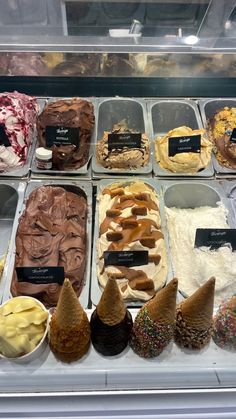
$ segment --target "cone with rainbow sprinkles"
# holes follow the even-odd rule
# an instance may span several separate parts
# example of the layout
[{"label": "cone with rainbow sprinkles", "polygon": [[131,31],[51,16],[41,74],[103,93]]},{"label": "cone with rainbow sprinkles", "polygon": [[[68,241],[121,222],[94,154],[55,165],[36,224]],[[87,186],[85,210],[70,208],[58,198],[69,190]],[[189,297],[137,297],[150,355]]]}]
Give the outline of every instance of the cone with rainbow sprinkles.
[{"label": "cone with rainbow sprinkles", "polygon": [[148,358],[152,358],[158,356],[174,337],[175,321],[176,297],[178,284],[178,280],[175,278],[156,294],[154,298],[144,305],[140,310],[135,319],[131,335],[130,344],[131,348],[141,357]]},{"label": "cone with rainbow sprinkles", "polygon": [[50,347],[56,357],[63,362],[72,362],[78,360],[88,351],[90,343],[90,327],[86,312],[85,312],[80,304],[69,279],[65,279],[63,285],[55,312],[53,314],[50,323]]}]

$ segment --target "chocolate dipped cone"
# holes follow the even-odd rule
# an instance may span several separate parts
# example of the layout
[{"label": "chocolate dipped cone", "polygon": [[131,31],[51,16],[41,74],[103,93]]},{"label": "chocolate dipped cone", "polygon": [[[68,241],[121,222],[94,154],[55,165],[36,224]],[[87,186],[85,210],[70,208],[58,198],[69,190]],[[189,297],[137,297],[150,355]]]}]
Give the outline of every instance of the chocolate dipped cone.
[{"label": "chocolate dipped cone", "polygon": [[218,311],[214,317],[213,322],[213,333],[212,337],[215,343],[222,348],[233,350],[236,350],[236,297],[235,295],[228,300],[223,302],[220,306]]},{"label": "chocolate dipped cone", "polygon": [[177,344],[183,347],[193,349],[200,349],[207,345],[210,340],[212,332],[212,320],[214,301],[215,279],[213,276],[191,296],[179,304],[176,310],[176,323],[175,340]]},{"label": "chocolate dipped cone", "polygon": [[92,315],[90,323],[91,327],[91,340],[96,350],[103,355],[108,356],[116,355],[122,352],[128,344],[129,338],[133,323],[131,315],[125,306],[115,279],[110,278],[107,283],[99,303]]},{"label": "chocolate dipped cone", "polygon": [[52,316],[50,324],[50,345],[51,349],[57,358],[64,362],[72,362],[77,360],[83,356],[88,350],[90,342],[90,325],[86,314],[79,302],[69,279],[65,279],[56,308]]},{"label": "chocolate dipped cone", "polygon": [[133,350],[140,356],[146,358],[152,358],[158,356],[174,337],[176,301],[176,297],[178,281],[175,277],[169,284],[158,292],[153,299],[143,306],[137,315],[131,334],[130,345]]}]

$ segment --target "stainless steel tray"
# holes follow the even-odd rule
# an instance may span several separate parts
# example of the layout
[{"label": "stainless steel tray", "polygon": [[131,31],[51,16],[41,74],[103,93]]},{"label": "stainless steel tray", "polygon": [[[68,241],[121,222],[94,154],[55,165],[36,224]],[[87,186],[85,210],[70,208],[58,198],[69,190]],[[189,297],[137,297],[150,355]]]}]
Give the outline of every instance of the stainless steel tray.
[{"label": "stainless steel tray", "polygon": [[[158,184],[156,180],[143,178],[139,178],[131,179],[114,179],[106,180],[104,179],[99,182],[97,186],[97,195],[107,186],[119,182],[126,184],[138,181],[142,181],[153,188],[157,194],[159,201],[159,208],[161,220],[161,231],[163,232],[164,238],[167,254],[167,273],[166,282],[169,282],[173,277],[170,261],[168,255],[168,237],[166,228],[166,224],[164,214],[164,210],[163,201],[161,197],[161,192]],[[91,298],[92,304],[97,305],[102,295],[103,289],[99,284],[97,274],[97,242],[99,238],[99,224],[98,209],[96,206],[95,217],[95,222],[94,235],[93,246],[92,267],[91,290]],[[146,301],[137,301],[133,302],[127,301],[126,305],[130,307],[139,307],[143,305]]]},{"label": "stainless steel tray", "polygon": [[[94,129],[91,138],[89,153],[89,158],[86,164],[80,168],[79,169],[71,170],[42,170],[37,168],[35,160],[35,151],[38,146],[37,141],[35,143],[33,152],[33,156],[30,167],[32,172],[40,177],[40,175],[49,175],[50,177],[55,176],[69,176],[67,175],[73,176],[77,176],[84,175],[88,174],[91,158],[94,153],[95,133],[95,127]],[[96,124],[97,114],[97,99],[93,97],[91,98],[84,98],[84,97],[80,99],[83,99],[89,101],[94,105],[95,124]],[[46,103],[51,103],[61,99],[66,100],[72,98],[55,97],[53,98],[49,98],[45,104],[46,106]]]},{"label": "stainless steel tray", "polygon": [[[184,180],[179,182],[177,181],[160,181],[161,188],[163,196],[163,203],[164,207],[193,208],[201,206],[216,206],[217,202],[221,201],[228,211],[228,226],[235,229],[235,224],[234,217],[231,205],[220,182],[212,180],[202,180]],[[171,244],[165,212],[164,214],[165,223],[168,234],[169,252],[173,274],[175,275],[175,270],[173,265],[172,254],[170,243]],[[179,287],[179,292],[185,297],[187,296]]]},{"label": "stainless steel tray", "polygon": [[[209,130],[209,125],[208,121],[212,118],[217,111],[227,106],[230,107],[236,107],[236,99],[220,98],[218,99],[200,99],[199,102],[199,106],[203,123],[204,127]],[[213,156],[213,166],[215,171],[217,175],[228,175],[226,174],[232,175],[236,175],[236,171],[235,169],[231,169],[223,166],[218,162],[215,156]]]},{"label": "stainless steel tray", "polygon": [[[234,180],[223,180],[219,181],[219,182],[224,190],[230,204],[232,213],[233,215],[234,226],[236,226],[236,179]],[[234,199],[232,193],[235,192],[235,197]]]},{"label": "stainless steel tray", "polygon": [[[126,119],[130,129],[135,129],[147,135],[150,141],[150,146],[151,144],[149,126],[147,121],[146,106],[144,99],[114,97],[116,98],[99,99],[98,104],[98,115],[96,123],[95,141],[97,142],[102,139],[104,131],[111,131],[114,124],[119,122],[124,119]],[[143,175],[150,174],[152,171],[151,155],[148,163],[143,167],[135,169],[108,169],[97,163],[96,158],[96,149],[94,149],[94,154],[92,160],[92,169],[95,174],[99,174],[101,179],[105,175],[109,175],[111,176],[118,175],[122,176],[127,175]]]},{"label": "stainless steel tray", "polygon": [[25,189],[26,187],[26,182],[21,182],[17,180],[1,180],[0,183],[1,209],[0,207],[0,234],[1,238],[0,245],[0,257],[6,255],[5,263],[1,278],[0,279],[0,302],[2,301],[3,297],[4,290],[11,266],[12,258],[12,240],[14,236],[14,233],[17,227],[17,218],[23,203]]},{"label": "stainless steel tray", "polygon": [[182,126],[187,126],[193,129],[199,129],[203,128],[201,118],[196,104],[193,100],[161,99],[159,100],[151,100],[147,102],[148,108],[148,115],[150,123],[150,129],[153,142],[153,151],[152,155],[153,161],[153,170],[155,176],[173,178],[179,177],[200,178],[204,177],[209,178],[214,176],[214,172],[211,160],[207,167],[201,171],[196,173],[175,173],[161,167],[156,160],[155,153],[155,138],[158,136],[162,136],[172,129]]},{"label": "stainless steel tray", "polygon": [[[29,148],[27,158],[25,164],[22,166],[6,172],[0,172],[0,177],[7,178],[22,178],[27,177],[30,171],[31,164],[34,152],[34,151],[36,140],[37,133],[36,128],[36,126],[34,132],[32,132],[32,139],[31,144]],[[43,108],[46,101],[46,98],[37,98],[37,102],[39,106],[39,112],[41,112]]]},{"label": "stainless steel tray", "polygon": [[[86,267],[84,277],[84,286],[80,295],[79,299],[81,304],[84,308],[88,307],[90,280],[91,254],[91,247],[92,243],[91,239],[92,225],[92,188],[91,184],[87,182],[73,181],[67,181],[51,179],[46,181],[37,180],[33,180],[29,182],[27,188],[25,192],[25,200],[27,199],[32,191],[37,188],[44,185],[59,186],[70,189],[70,190],[76,188],[84,191],[87,197],[88,210],[87,223],[87,251],[86,249],[87,256]],[[25,208],[25,203],[23,203],[20,210],[16,216],[12,237],[10,266],[7,275],[6,284],[4,290],[3,302],[12,297],[10,290],[13,272],[14,271],[15,251],[15,241],[17,229],[19,218],[23,212]]]}]

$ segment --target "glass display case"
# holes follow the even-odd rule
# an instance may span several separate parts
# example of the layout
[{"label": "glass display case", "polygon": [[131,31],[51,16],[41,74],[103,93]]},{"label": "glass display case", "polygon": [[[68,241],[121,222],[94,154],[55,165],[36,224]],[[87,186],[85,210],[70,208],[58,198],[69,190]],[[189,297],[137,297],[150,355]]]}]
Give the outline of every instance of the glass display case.
[{"label": "glass display case", "polygon": [[[173,124],[191,126],[194,130],[207,128],[209,121],[220,106],[234,106],[236,87],[236,0],[129,0],[125,2],[114,0],[101,1],[93,0],[2,0],[0,6],[0,78],[1,92],[14,90],[39,97],[40,111],[52,98],[79,97],[87,98],[94,105],[96,135],[100,135],[125,117],[125,113],[152,138],[174,129]],[[152,360],[143,359],[127,348],[122,354],[106,358],[91,348],[82,360],[69,364],[58,362],[48,346],[37,358],[28,362],[0,359],[0,418],[26,417],[131,418],[236,418],[236,352],[219,349],[212,340],[207,348],[197,352],[181,349],[173,343],[158,357]],[[97,293],[95,239],[98,240],[98,220],[95,214],[96,194],[119,177],[114,171],[110,176],[106,169],[99,172],[95,160],[95,148],[90,147],[89,156],[93,158],[90,170],[78,173],[58,172],[43,174],[35,169],[33,159],[29,172],[11,176],[6,174],[0,179],[15,196],[6,240],[16,235],[19,217],[24,207],[23,200],[40,184],[61,186],[70,191],[80,189],[87,194],[89,207],[88,216],[89,245],[86,289],[82,296],[83,304],[89,319],[101,295]],[[160,195],[160,213],[165,206],[178,206],[178,198],[185,199],[189,208],[193,208],[198,200],[214,207],[220,199],[224,204],[235,185],[235,170],[225,171],[219,179],[213,162],[202,171],[199,177],[171,177],[151,160],[148,170],[121,172],[120,178],[141,178]],[[15,249],[10,243],[6,273],[9,279],[13,272]],[[10,289],[0,282],[1,301],[10,295]],[[228,203],[231,226],[235,226],[234,206]],[[134,320],[139,308],[138,304],[129,305]],[[5,226],[6,210],[0,221]],[[117,112],[119,121],[112,119]],[[1,346],[1,326],[0,322],[0,350]],[[154,156],[154,147],[150,153]],[[167,228],[165,220],[163,230]],[[98,138],[92,137],[94,143]]]}]

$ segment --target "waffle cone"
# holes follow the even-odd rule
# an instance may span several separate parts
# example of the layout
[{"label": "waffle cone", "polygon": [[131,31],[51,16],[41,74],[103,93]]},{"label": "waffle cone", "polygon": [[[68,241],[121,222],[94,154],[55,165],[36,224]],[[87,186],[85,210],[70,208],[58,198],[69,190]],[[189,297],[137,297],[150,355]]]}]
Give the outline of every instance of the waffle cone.
[{"label": "waffle cone", "polygon": [[214,303],[215,277],[212,277],[193,294],[180,304],[180,307],[183,319],[188,327],[192,327],[198,330],[204,330],[210,327],[212,322],[213,309]]},{"label": "waffle cone", "polygon": [[50,324],[50,346],[56,357],[64,362],[70,362],[75,361],[83,356],[88,350],[90,342],[90,325],[86,313],[80,304],[69,280],[65,279],[60,295],[57,306],[56,311],[53,313]]},{"label": "waffle cone", "polygon": [[176,297],[177,289],[178,285],[178,281],[175,277],[171,282],[159,291],[152,300],[149,301],[146,305],[150,317],[153,321],[164,324],[169,324],[175,321]]},{"label": "waffle cone", "polygon": [[70,328],[78,324],[82,320],[84,311],[74,291],[69,279],[65,279],[62,288],[57,305],[56,310],[56,318],[57,324],[61,327],[65,328],[70,327]]},{"label": "waffle cone", "polygon": [[121,323],[124,318],[126,314],[126,308],[123,301],[121,294],[115,279],[109,278],[97,307],[97,313],[101,321],[105,324],[112,326]]}]

